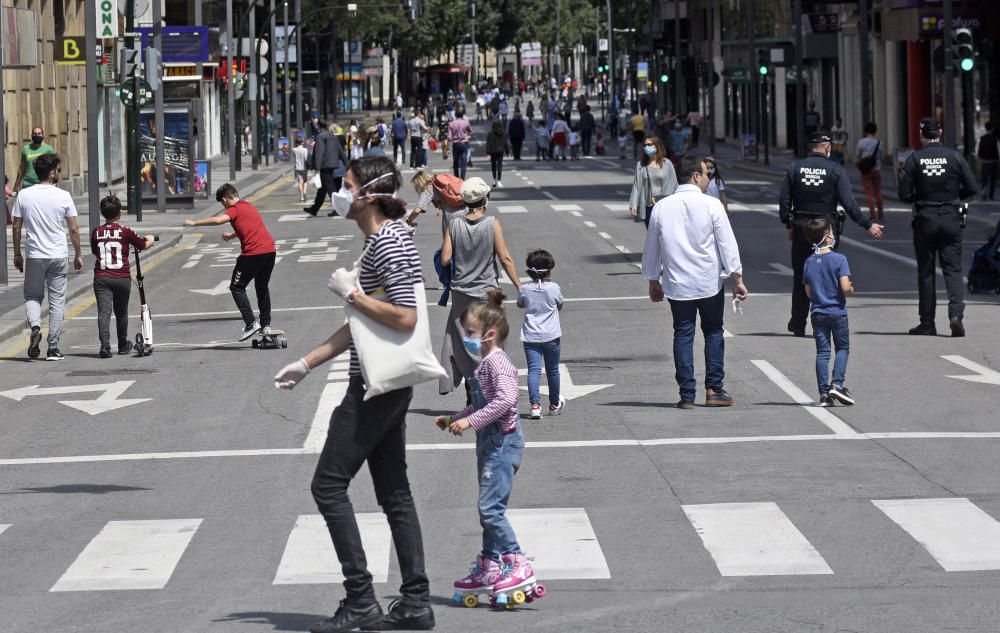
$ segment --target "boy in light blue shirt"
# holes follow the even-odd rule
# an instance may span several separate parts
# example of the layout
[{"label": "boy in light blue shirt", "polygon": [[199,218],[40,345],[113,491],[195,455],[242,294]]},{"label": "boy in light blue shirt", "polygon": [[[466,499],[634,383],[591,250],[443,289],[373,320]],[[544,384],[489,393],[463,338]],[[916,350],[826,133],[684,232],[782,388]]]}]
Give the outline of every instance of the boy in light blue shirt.
[{"label": "boy in light blue shirt", "polygon": [[[820,397],[819,406],[826,407],[831,406],[836,402],[846,405],[853,405],[855,400],[844,385],[850,345],[846,297],[854,293],[848,261],[845,256],[832,250],[836,240],[830,219],[823,217],[810,220],[805,230],[806,236],[813,245],[814,253],[805,262],[803,276],[805,291],[811,302],[811,322],[816,345],[816,373]],[[831,353],[831,338],[835,349],[835,354],[832,381],[829,380],[829,361]]]},{"label": "boy in light blue shirt", "polygon": [[525,317],[521,332],[528,368],[528,388],[531,407],[530,418],[534,420],[541,419],[540,380],[543,361],[547,378],[549,402],[549,415],[560,415],[566,400],[560,396],[560,383],[559,364],[561,349],[561,326],[559,316],[564,301],[559,285],[551,281],[551,272],[555,264],[553,256],[547,251],[539,249],[530,252],[527,258],[527,271],[533,282],[524,284],[520,287],[517,305],[525,310]]}]

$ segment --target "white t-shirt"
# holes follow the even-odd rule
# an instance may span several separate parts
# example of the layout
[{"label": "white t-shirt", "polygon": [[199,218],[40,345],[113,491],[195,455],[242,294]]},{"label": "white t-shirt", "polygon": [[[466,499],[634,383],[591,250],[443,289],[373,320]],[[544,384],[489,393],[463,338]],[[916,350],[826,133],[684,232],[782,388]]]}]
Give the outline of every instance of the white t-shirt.
[{"label": "white t-shirt", "polygon": [[297,171],[307,171],[307,166],[308,150],[303,146],[296,146],[292,151],[294,159],[294,169]]},{"label": "white t-shirt", "polygon": [[69,254],[66,233],[66,218],[76,217],[78,213],[71,196],[68,192],[50,184],[39,184],[22,190],[17,197],[12,212],[13,217],[22,219],[26,238],[26,247],[25,251],[27,259],[54,259],[67,258]]},{"label": "white t-shirt", "polygon": [[725,191],[725,187],[724,182],[716,178],[712,178],[709,183],[706,193],[711,196],[717,199],[721,200],[721,192]]}]

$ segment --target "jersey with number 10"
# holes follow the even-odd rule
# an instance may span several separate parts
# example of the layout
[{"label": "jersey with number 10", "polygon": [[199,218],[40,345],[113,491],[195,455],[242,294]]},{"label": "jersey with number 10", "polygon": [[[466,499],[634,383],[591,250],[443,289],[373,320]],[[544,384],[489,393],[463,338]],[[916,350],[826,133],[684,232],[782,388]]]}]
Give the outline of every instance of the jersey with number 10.
[{"label": "jersey with number 10", "polygon": [[140,237],[131,229],[117,223],[101,224],[91,232],[91,249],[96,258],[95,271],[95,277],[112,278],[128,278],[130,274],[129,258],[131,246],[134,245],[141,249],[145,247],[145,240]]}]

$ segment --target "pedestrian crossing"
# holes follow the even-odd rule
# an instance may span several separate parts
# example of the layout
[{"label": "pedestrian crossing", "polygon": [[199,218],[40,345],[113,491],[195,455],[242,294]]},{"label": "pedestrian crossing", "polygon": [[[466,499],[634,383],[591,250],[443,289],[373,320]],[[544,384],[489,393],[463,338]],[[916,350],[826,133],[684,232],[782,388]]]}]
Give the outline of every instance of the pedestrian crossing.
[{"label": "pedestrian crossing", "polygon": [[[832,568],[822,553],[832,535],[801,530],[775,501],[681,505],[691,531],[698,536],[717,573],[724,577],[798,576],[848,574],[856,570]],[[202,532],[220,529],[217,521],[198,518],[110,520],[83,548],[48,591],[55,592],[158,590],[168,587],[186,553]],[[967,498],[871,500],[871,505],[889,521],[877,529],[884,530],[886,556],[899,556],[919,546],[946,572],[1000,570],[1000,522]],[[629,570],[606,558],[605,547],[614,552],[628,551],[631,531],[604,525],[604,532],[596,531],[587,507],[509,509],[508,514],[523,550],[534,559],[536,574],[547,581],[597,581],[629,576]],[[279,586],[337,584],[344,580],[324,520],[317,513],[276,521],[288,537],[272,541],[285,544],[279,562],[260,582]],[[391,531],[382,512],[356,514],[371,573],[376,583],[389,582],[393,559]],[[0,558],[17,530],[17,522],[0,524]],[[670,539],[689,536],[673,521],[660,536]],[[427,539],[449,531],[425,528]],[[199,564],[195,560],[181,567],[187,574]],[[653,563],[657,555],[653,551],[644,558]],[[203,536],[210,542],[216,535]],[[17,534],[21,540],[31,535]]]}]

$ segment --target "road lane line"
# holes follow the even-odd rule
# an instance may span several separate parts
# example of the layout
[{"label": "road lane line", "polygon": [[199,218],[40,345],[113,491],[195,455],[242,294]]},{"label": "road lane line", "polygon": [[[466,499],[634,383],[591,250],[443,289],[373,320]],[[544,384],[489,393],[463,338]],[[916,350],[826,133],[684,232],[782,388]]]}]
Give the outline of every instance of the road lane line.
[{"label": "road lane line", "polygon": [[10,527],[11,527],[11,524],[0,524],[0,534],[1,534]]},{"label": "road lane line", "polygon": [[[344,579],[324,518],[320,515],[300,515],[289,535],[279,566],[272,584],[277,585],[322,584],[342,583]],[[392,543],[390,530],[384,513],[355,513],[368,565],[368,571],[373,575],[373,582],[382,583],[387,582]]]},{"label": "road lane line", "polygon": [[582,207],[576,204],[553,204],[549,206],[555,211],[583,211]]},{"label": "road lane line", "polygon": [[803,408],[836,434],[847,434],[854,435],[859,433],[827,409],[815,406],[815,401],[804,392],[776,368],[765,360],[752,360],[751,362],[755,365],[770,379],[795,402],[803,406]]},{"label": "road lane line", "polygon": [[526,555],[537,557],[532,566],[540,580],[570,579],[574,580],[591,579],[610,579],[611,575],[606,560],[585,508],[546,508],[542,509],[509,509],[506,514]]},{"label": "road lane line", "polygon": [[[334,409],[340,404],[347,392],[349,382],[338,380],[334,382],[329,382],[325,385],[321,395],[307,436],[303,446],[304,450],[317,453],[321,451],[325,443],[330,422]],[[337,370],[344,375],[336,378],[346,378],[346,371]]]},{"label": "road lane line", "polygon": [[832,570],[822,557],[774,502],[757,503],[731,503],[696,505],[683,505],[682,508],[715,562],[722,576],[752,576],[833,574]]},{"label": "road lane line", "polygon": [[583,224],[588,227],[591,228],[596,228],[596,224],[594,222],[590,221],[584,221]]},{"label": "road lane line", "polygon": [[966,498],[872,500],[873,504],[910,535],[938,562],[945,571],[975,571],[1000,569],[1000,523]]},{"label": "road lane line", "polygon": [[571,211],[570,213],[575,217],[582,217],[582,213],[578,211]]},{"label": "road lane line", "polygon": [[598,232],[599,236],[606,240],[611,240],[612,238],[608,233],[604,232]]},{"label": "road lane line", "polygon": [[201,523],[202,519],[175,519],[167,520],[111,521],[88,544],[69,568],[50,590],[52,592],[79,591],[160,589],[165,587],[181,557]]}]

